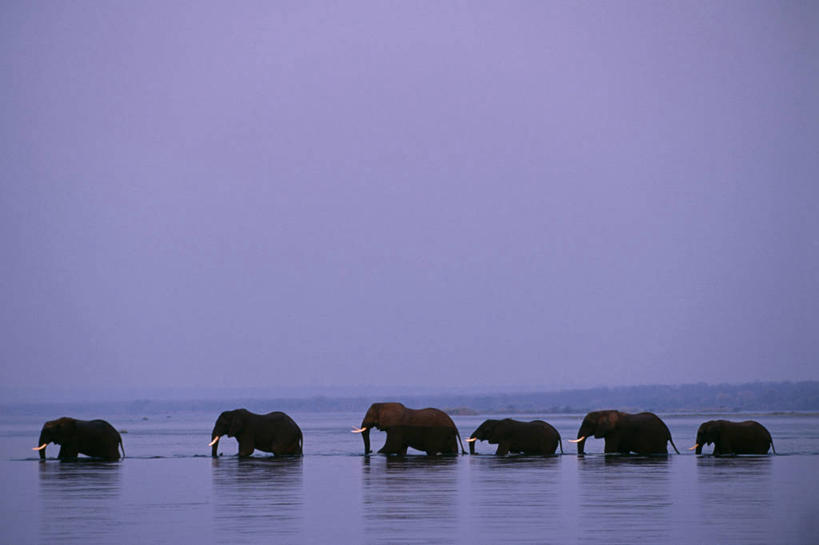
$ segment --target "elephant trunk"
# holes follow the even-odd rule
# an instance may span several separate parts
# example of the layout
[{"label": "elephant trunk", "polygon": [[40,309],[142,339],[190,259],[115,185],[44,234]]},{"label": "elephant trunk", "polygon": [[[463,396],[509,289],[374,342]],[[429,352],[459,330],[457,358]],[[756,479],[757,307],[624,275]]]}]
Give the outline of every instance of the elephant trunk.
[{"label": "elephant trunk", "polygon": [[215,430],[212,434],[212,440],[210,444],[212,450],[211,454],[214,458],[218,456],[218,449],[220,436]]},{"label": "elephant trunk", "polygon": [[370,428],[366,426],[366,429],[362,432],[361,433],[363,440],[364,443],[365,455],[370,454],[371,451],[370,446]]},{"label": "elephant trunk", "polygon": [[584,447],[586,439],[586,437],[583,437],[576,443],[577,447],[577,454],[579,455],[583,455],[584,453]]},{"label": "elephant trunk", "polygon": [[39,454],[40,460],[46,460],[46,445],[51,442],[44,429],[39,436],[38,445]]},{"label": "elephant trunk", "polygon": [[469,445],[469,449],[470,455],[474,455],[475,453],[475,443],[477,442],[476,440],[470,441],[468,440]]}]

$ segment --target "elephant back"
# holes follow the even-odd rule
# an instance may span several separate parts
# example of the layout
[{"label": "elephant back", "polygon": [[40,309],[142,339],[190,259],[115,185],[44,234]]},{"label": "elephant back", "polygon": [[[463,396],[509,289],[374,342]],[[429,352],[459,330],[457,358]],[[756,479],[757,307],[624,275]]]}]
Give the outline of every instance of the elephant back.
[{"label": "elephant back", "polygon": [[450,416],[440,409],[432,408],[426,408],[417,410],[409,409],[404,425],[424,427],[448,427],[455,428],[455,425]]}]

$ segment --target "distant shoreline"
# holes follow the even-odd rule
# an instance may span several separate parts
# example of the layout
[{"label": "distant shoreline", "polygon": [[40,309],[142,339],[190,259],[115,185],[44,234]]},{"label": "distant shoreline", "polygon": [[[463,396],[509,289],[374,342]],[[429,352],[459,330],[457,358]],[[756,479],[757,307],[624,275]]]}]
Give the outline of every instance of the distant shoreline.
[{"label": "distant shoreline", "polygon": [[116,414],[152,411],[218,410],[240,406],[306,412],[356,412],[365,410],[371,402],[393,400],[412,407],[440,407],[455,415],[552,414],[575,414],[603,408],[615,408],[633,412],[645,410],[670,414],[711,414],[750,413],[808,415],[819,413],[819,381],[729,384],[711,385],[704,384],[633,386],[563,390],[553,392],[455,393],[436,392],[425,394],[380,391],[368,395],[368,388],[361,388],[361,395],[307,395],[300,397],[290,397],[254,395],[232,395],[228,390],[223,398],[195,398],[195,392],[189,392],[190,398],[139,398],[106,399],[97,401],[86,399],[38,400],[0,403],[0,414],[25,414],[35,410],[67,411],[80,406],[93,408]]}]

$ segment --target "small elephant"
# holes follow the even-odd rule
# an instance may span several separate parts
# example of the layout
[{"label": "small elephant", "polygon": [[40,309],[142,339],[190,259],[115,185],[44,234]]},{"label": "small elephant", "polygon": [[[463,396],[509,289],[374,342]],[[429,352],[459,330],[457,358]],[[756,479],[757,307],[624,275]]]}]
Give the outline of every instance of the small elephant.
[{"label": "small elephant", "polygon": [[723,420],[713,420],[702,423],[699,427],[696,437],[696,444],[688,450],[696,450],[696,454],[701,455],[703,445],[714,444],[713,456],[718,456],[742,454],[767,454],[770,446],[774,454],[776,454],[770,433],[765,427],[755,421],[734,422]]},{"label": "small elephant", "polygon": [[[375,403],[370,406],[359,428],[354,428],[353,433],[362,433],[366,455],[371,452],[369,434],[371,428],[386,431],[387,437],[385,444],[378,453],[405,455],[409,447],[426,452],[429,455],[440,454],[457,454],[460,435],[451,418],[443,411],[433,408],[427,408],[418,410],[406,408],[402,403],[391,402],[387,403]],[[466,454],[461,442],[461,453]]]},{"label": "small elephant", "polygon": [[302,455],[303,437],[302,432],[297,424],[286,414],[282,412],[272,412],[262,415],[256,414],[244,409],[221,412],[215,424],[211,435],[212,440],[209,444],[212,448],[212,456],[217,457],[218,444],[221,436],[236,437],[239,444],[239,457],[249,457],[256,449],[266,452],[271,452],[276,455]]},{"label": "small elephant", "polygon": [[562,455],[562,442],[559,432],[551,425],[541,420],[536,420],[529,422],[523,422],[507,418],[502,420],[489,419],[484,421],[472,434],[467,440],[470,447],[470,454],[475,454],[475,443],[480,440],[485,440],[492,444],[498,444],[496,455],[503,456],[510,452],[517,453],[547,455],[555,454],[559,444]]},{"label": "small elephant", "polygon": [[47,445],[52,442],[61,446],[58,456],[59,460],[76,459],[80,453],[91,457],[115,460],[120,458],[120,448],[124,459],[125,454],[120,433],[110,424],[103,420],[84,421],[68,417],[63,417],[56,420],[46,422],[43,426],[38,442],[39,446],[32,449],[39,451],[40,459],[45,461],[46,455],[45,449]]},{"label": "small elephant", "polygon": [[596,438],[605,438],[604,452],[626,454],[633,452],[640,454],[667,454],[667,442],[670,442],[676,453],[680,454],[671,437],[670,431],[663,421],[653,413],[647,412],[631,414],[614,410],[593,411],[586,415],[577,434],[577,439],[569,441],[577,444],[577,453],[583,455],[585,440],[592,435]]}]

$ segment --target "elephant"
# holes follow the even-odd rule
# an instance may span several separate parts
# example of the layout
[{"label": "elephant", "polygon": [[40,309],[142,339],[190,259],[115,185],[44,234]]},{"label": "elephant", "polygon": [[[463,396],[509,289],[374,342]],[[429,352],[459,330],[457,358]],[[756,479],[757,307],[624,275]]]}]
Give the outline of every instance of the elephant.
[{"label": "elephant", "polygon": [[56,420],[48,421],[43,425],[39,438],[38,447],[33,447],[39,454],[41,460],[45,460],[46,456],[45,450],[47,445],[52,442],[61,446],[58,456],[59,460],[76,459],[80,453],[92,457],[118,461],[120,457],[120,448],[124,459],[125,454],[120,433],[108,422],[98,419],[89,421],[79,420],[68,417],[62,417]]},{"label": "elephant", "polygon": [[408,408],[397,402],[375,403],[370,406],[359,428],[354,428],[353,433],[361,433],[364,441],[365,455],[371,453],[369,436],[370,428],[386,431],[387,438],[379,453],[405,455],[409,447],[426,452],[427,455],[444,454],[458,454],[458,443],[461,443],[461,454],[466,454],[459,434],[452,419],[443,411],[433,408],[428,408],[417,410]]},{"label": "elephant", "polygon": [[492,444],[498,444],[496,455],[503,456],[510,452],[516,453],[550,455],[555,454],[559,444],[562,455],[562,442],[559,432],[551,425],[541,420],[536,420],[529,422],[523,422],[507,418],[502,420],[489,419],[484,421],[471,435],[466,441],[469,443],[470,454],[475,454],[475,443],[480,440],[485,440]]},{"label": "elephant", "polygon": [[262,415],[253,413],[243,408],[230,411],[221,412],[215,424],[211,435],[212,440],[209,444],[212,449],[212,456],[217,457],[218,444],[222,436],[235,437],[239,444],[238,456],[243,457],[249,457],[256,449],[266,452],[271,452],[276,455],[302,455],[303,439],[302,431],[292,418],[283,412],[272,412]]},{"label": "elephant", "polygon": [[667,444],[669,440],[677,455],[679,453],[672,439],[670,432],[664,422],[653,413],[647,412],[631,414],[613,410],[589,412],[585,417],[577,434],[577,439],[569,441],[577,444],[577,453],[582,456],[586,439],[592,435],[596,438],[605,438],[604,452],[626,454],[633,452],[640,454],[667,454]]},{"label": "elephant", "polygon": [[742,454],[767,454],[769,446],[776,455],[771,436],[768,430],[756,421],[733,422],[725,420],[712,420],[703,423],[699,426],[696,437],[696,444],[688,450],[696,450],[696,454],[701,455],[703,445],[714,444],[713,455],[718,456]]}]

